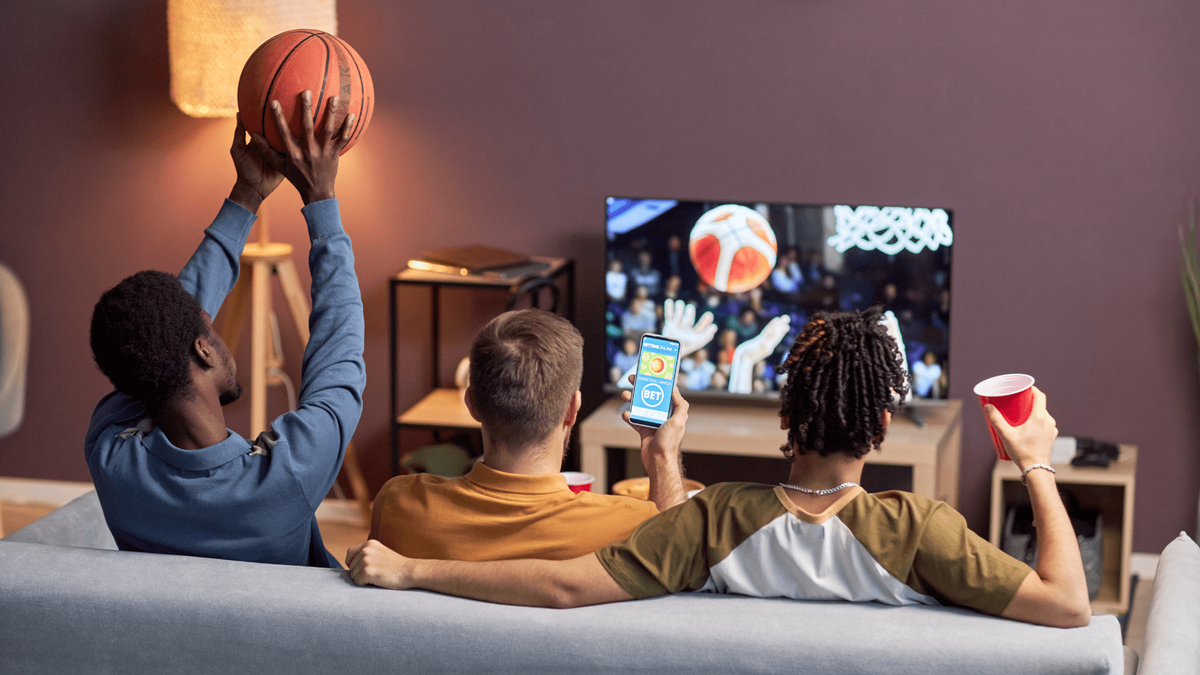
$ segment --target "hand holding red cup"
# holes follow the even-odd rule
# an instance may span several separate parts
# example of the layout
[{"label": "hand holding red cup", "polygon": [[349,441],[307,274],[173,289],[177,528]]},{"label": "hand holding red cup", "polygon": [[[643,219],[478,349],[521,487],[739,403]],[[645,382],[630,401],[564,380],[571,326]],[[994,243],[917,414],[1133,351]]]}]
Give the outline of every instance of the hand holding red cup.
[{"label": "hand holding red cup", "polygon": [[[1008,424],[1015,427],[1024,424],[1029,418],[1033,404],[1033,390],[1034,378],[1024,374],[1007,374],[986,379],[975,386],[974,391],[979,397],[982,408],[990,404],[998,410]],[[1011,459],[1006,452],[1001,439],[989,422],[989,428],[999,459],[1009,461]]]}]

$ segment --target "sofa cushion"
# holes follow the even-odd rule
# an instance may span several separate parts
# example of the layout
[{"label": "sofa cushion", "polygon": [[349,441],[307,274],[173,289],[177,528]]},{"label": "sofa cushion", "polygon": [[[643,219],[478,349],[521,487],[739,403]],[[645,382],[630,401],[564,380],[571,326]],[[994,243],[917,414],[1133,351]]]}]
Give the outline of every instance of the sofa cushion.
[{"label": "sofa cushion", "polygon": [[1157,675],[1200,672],[1200,564],[1200,547],[1182,531],[1162,552],[1155,575],[1141,658],[1138,670],[1139,675]]},{"label": "sofa cushion", "polygon": [[6,541],[116,550],[117,546],[107,526],[96,491],[90,491],[28,525],[2,538]]},{"label": "sofa cushion", "polygon": [[687,594],[568,610],[533,609],[490,604],[419,591],[400,592],[352,585],[345,572],[166,555],[59,547],[0,541],[0,639],[7,668],[21,673],[98,672],[290,673],[371,672],[559,672],[752,673],[794,672],[839,674],[891,672],[976,674],[1007,673],[1121,673],[1121,632],[1114,616],[1095,617],[1089,627],[1068,630],[1039,627],[950,608],[798,601],[704,594]]}]

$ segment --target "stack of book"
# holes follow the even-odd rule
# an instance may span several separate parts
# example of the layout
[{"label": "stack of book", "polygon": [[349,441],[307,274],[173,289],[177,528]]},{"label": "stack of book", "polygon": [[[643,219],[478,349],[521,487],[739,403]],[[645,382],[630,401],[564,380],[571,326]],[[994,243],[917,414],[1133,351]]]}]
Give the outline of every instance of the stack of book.
[{"label": "stack of book", "polygon": [[470,245],[426,252],[417,260],[410,260],[408,265],[411,269],[457,276],[479,276],[501,280],[516,279],[537,274],[549,268],[549,263],[532,260],[528,255],[482,245]]}]

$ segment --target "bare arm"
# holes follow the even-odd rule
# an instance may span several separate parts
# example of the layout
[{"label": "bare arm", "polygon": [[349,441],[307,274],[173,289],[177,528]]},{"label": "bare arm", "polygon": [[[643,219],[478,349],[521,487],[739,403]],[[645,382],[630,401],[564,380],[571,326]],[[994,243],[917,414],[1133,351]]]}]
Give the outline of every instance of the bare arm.
[{"label": "bare arm", "polygon": [[420,588],[447,594],[504,604],[556,608],[566,608],[623,601],[633,599],[603,568],[595,554],[564,561],[528,560],[513,560],[486,562],[472,562],[414,559],[404,557],[375,540],[368,541],[348,550],[346,561],[353,582],[360,586],[369,584],[392,589]]},{"label": "bare arm", "polygon": [[[649,498],[661,512],[687,500],[683,485],[683,471],[680,447],[685,430],[689,405],[675,386],[672,392],[673,414],[659,429],[631,424],[629,411],[622,412],[622,417],[641,437],[641,460],[649,478]],[[632,391],[621,391],[622,399],[629,402],[632,398]]]},{"label": "bare arm", "polygon": [[[1091,613],[1078,540],[1058,492],[1054,474],[1043,469],[1034,469],[1027,474],[1027,482],[1038,540],[1038,568],[1026,577],[1001,616],[1028,622],[1061,627],[1086,626],[1090,621]],[[1020,469],[1037,464],[1050,464],[1052,444],[1057,435],[1056,423],[1046,410],[1046,396],[1034,387],[1034,404],[1029,420],[1019,427],[1011,427],[993,406],[985,409],[989,420],[1003,440],[1008,453]]]}]

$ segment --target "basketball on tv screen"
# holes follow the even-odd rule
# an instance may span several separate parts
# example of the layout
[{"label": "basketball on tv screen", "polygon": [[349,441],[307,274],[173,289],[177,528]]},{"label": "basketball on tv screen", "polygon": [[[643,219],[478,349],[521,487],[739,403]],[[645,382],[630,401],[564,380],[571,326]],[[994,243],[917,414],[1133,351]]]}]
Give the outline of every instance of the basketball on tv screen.
[{"label": "basketball on tv screen", "polygon": [[864,309],[879,303],[893,318],[910,371],[914,398],[945,399],[949,364],[950,277],[953,236],[950,210],[935,208],[674,200],[608,197],[606,213],[606,391],[630,387],[626,377],[636,368],[639,338],[646,333],[662,334],[681,341],[678,383],[683,395],[777,397],[784,378],[781,366],[799,330],[817,311]]}]

